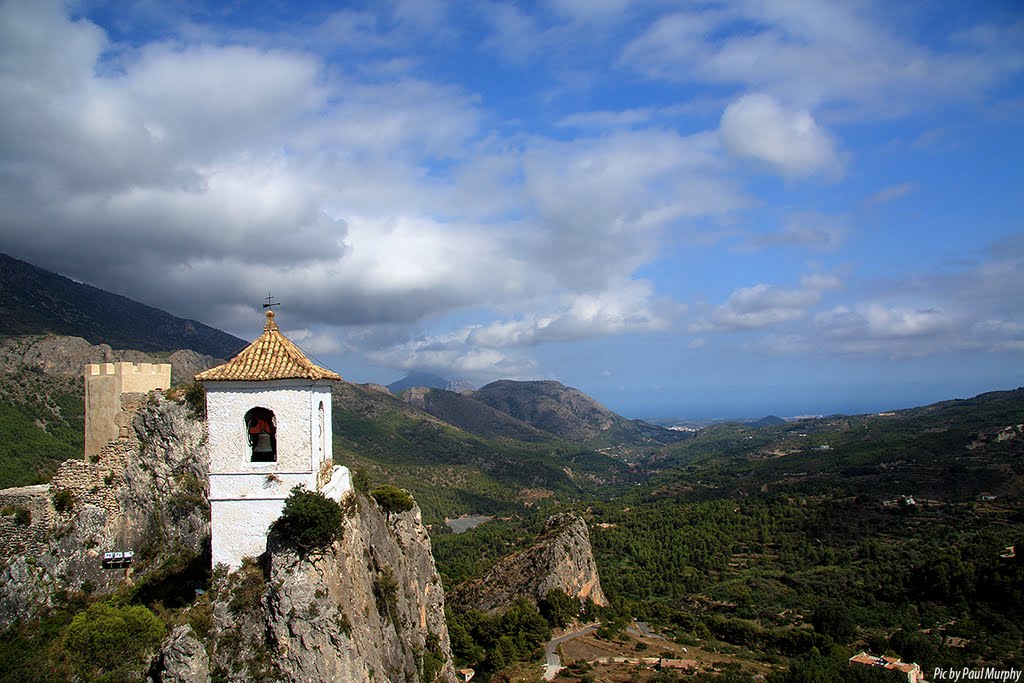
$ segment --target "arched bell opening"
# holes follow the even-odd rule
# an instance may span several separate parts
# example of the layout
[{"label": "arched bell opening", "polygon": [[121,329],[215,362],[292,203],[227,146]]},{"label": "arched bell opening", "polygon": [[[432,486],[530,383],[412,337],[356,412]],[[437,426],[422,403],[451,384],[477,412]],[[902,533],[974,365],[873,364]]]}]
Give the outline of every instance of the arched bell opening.
[{"label": "arched bell opening", "polygon": [[255,407],[248,411],[244,418],[251,458],[251,462],[277,462],[276,435],[276,418],[271,410],[260,407]]}]

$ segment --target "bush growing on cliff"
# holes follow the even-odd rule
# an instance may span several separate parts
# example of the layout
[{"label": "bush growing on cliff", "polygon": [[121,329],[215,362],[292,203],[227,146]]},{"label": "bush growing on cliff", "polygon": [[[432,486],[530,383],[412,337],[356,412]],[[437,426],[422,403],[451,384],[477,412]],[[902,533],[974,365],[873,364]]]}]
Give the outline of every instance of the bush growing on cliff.
[{"label": "bush growing on cliff", "polygon": [[369,476],[364,468],[360,468],[351,470],[352,474],[352,485],[355,490],[360,493],[369,493],[371,486],[371,484]]},{"label": "bush growing on cliff", "polygon": [[184,400],[196,418],[203,419],[206,417],[206,392],[204,386],[198,382],[194,382],[185,389],[183,396]]},{"label": "bush growing on cliff", "polygon": [[398,597],[399,585],[395,576],[394,569],[390,566],[384,566],[374,580],[373,589],[378,612],[381,616],[386,618],[395,626],[397,630],[401,630],[401,624],[398,618]]},{"label": "bush growing on cliff", "polygon": [[414,505],[414,500],[407,491],[391,485],[382,485],[375,488],[370,493],[382,511],[388,514],[405,512],[412,509]]},{"label": "bush growing on cliff", "polygon": [[111,680],[130,680],[139,676],[148,656],[156,650],[164,636],[165,626],[155,614],[145,607],[139,605],[120,607],[99,603],[76,615],[68,626],[65,647],[72,660],[81,679],[88,681]]},{"label": "bush growing on cliff", "polygon": [[328,546],[341,536],[344,513],[342,507],[319,492],[310,492],[299,486],[293,488],[285,503],[281,516],[274,524],[273,530],[285,541],[303,551],[307,551]]}]

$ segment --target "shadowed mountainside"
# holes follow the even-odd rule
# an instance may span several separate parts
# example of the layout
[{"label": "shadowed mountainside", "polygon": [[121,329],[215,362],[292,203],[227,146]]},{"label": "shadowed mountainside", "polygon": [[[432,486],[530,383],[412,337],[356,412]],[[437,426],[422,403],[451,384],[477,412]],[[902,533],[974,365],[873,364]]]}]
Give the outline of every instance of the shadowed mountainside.
[{"label": "shadowed mountainside", "polygon": [[116,349],[133,349],[152,352],[190,349],[200,354],[227,359],[246,345],[246,341],[196,321],[178,318],[166,312],[129,299],[67,278],[0,253],[0,335],[7,336],[50,334],[79,336],[94,344],[107,344]]}]

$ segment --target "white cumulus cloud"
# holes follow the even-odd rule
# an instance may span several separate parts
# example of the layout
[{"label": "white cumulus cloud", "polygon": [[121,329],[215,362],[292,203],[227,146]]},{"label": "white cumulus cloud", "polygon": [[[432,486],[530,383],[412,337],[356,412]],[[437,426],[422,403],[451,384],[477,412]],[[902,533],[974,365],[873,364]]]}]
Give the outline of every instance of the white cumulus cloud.
[{"label": "white cumulus cloud", "polygon": [[954,324],[953,316],[939,308],[917,308],[901,306],[890,306],[878,303],[869,303],[852,307],[841,306],[819,314],[815,320],[816,325],[826,334],[832,337],[854,337],[865,339],[918,337],[937,334],[950,330]]},{"label": "white cumulus cloud", "polygon": [[725,149],[735,157],[760,162],[787,176],[806,177],[819,172],[836,173],[841,167],[835,143],[830,135],[819,126],[807,110],[785,108],[773,97],[762,92],[745,95],[733,102],[725,109],[720,122],[719,135]]},{"label": "white cumulus cloud", "polygon": [[707,316],[689,325],[690,333],[729,332],[763,328],[807,317],[809,309],[820,303],[822,299],[822,291],[839,287],[838,278],[826,275],[813,275],[804,277],[801,288],[786,288],[763,283],[734,290],[724,304],[717,307]]}]

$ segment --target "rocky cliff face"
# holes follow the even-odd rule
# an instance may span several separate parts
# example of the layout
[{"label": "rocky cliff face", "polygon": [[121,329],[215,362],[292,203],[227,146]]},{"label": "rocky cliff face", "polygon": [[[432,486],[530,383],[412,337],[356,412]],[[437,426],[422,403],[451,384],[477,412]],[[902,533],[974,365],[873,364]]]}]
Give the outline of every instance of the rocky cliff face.
[{"label": "rocky cliff face", "polygon": [[154,680],[182,680],[174,662],[184,660],[185,666],[200,669],[208,651],[211,670],[222,680],[243,681],[264,678],[292,681],[352,682],[387,681],[419,682],[455,680],[444,610],[444,595],[418,508],[402,514],[386,516],[366,497],[350,497],[342,539],[324,551],[304,557],[272,538],[263,565],[249,564],[230,576],[217,578],[213,591],[213,625],[203,653],[190,644],[188,657],[173,657],[185,640],[180,633],[164,660],[172,664]]},{"label": "rocky cliff face", "polygon": [[560,589],[570,596],[584,601],[589,599],[600,605],[607,605],[607,599],[603,593],[589,538],[589,532],[584,519],[572,514],[558,514],[549,519],[545,531],[532,547],[501,560],[480,579],[474,580],[457,587],[450,598],[451,606],[463,611],[473,608],[486,612],[493,612],[505,608],[521,595],[537,602],[553,589]]}]

